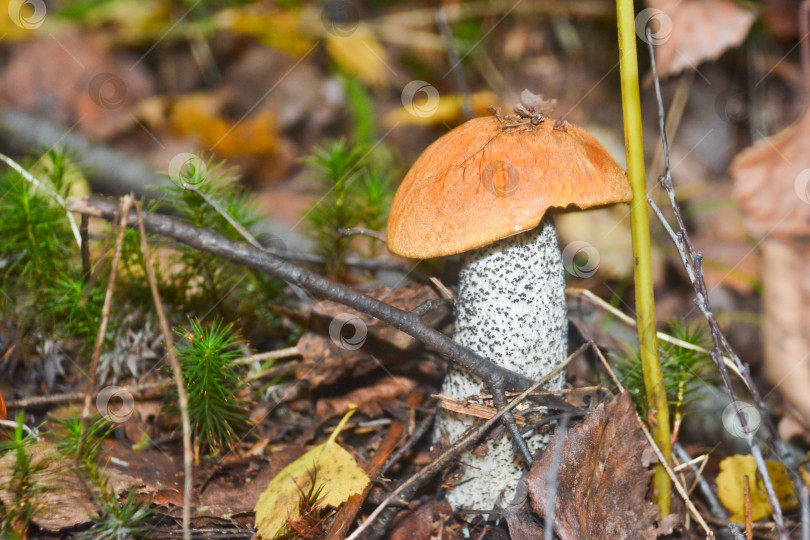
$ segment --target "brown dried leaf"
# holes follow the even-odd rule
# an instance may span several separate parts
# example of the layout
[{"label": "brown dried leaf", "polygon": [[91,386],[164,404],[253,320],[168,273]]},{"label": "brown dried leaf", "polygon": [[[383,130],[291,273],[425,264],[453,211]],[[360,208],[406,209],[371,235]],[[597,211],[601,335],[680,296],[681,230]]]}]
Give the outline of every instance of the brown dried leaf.
[{"label": "brown dried leaf", "polygon": [[[658,16],[648,13],[659,26],[651,27],[656,46],[656,58],[659,75],[663,77],[677,73],[689,68],[693,69],[703,62],[716,59],[728,49],[738,46],[745,38],[755,18],[754,13],[741,7],[732,0],[647,0],[646,4],[651,8],[663,11]],[[644,36],[644,25],[639,30]]]},{"label": "brown dried leaf", "polygon": [[408,378],[400,376],[390,376],[382,379],[373,385],[359,388],[339,397],[322,399],[317,402],[316,411],[319,419],[324,419],[345,414],[349,409],[350,404],[356,405],[361,411],[370,416],[377,416],[383,413],[378,401],[395,399],[408,393],[416,387],[416,382]]},{"label": "brown dried leaf", "polygon": [[103,139],[119,133],[133,124],[128,112],[134,104],[154,92],[154,80],[143,65],[137,64],[137,58],[120,54],[113,56],[108,39],[98,35],[69,30],[21,44],[14,48],[0,80],[0,93],[9,105],[47,116],[51,120],[66,126],[75,124],[79,130],[93,138]]},{"label": "brown dried leaf", "polygon": [[409,508],[398,513],[393,522],[391,532],[389,538],[392,540],[429,540],[431,536],[432,525],[434,517],[433,505],[433,501],[428,501]]},{"label": "brown dried leaf", "polygon": [[[37,500],[40,510],[33,516],[33,523],[47,531],[56,531],[88,522],[96,512],[95,506],[82,488],[76,475],[71,469],[71,464],[64,460],[60,460],[54,447],[50,443],[42,442],[35,445],[29,453],[33,464],[41,463],[46,464],[44,469],[34,474],[33,481],[43,490]],[[4,486],[0,491],[0,500],[6,506],[12,505],[14,501],[11,493],[5,488],[12,476],[16,456],[10,454],[0,458],[0,486]]]},{"label": "brown dried leaf", "polygon": [[772,137],[759,141],[736,156],[731,165],[730,170],[734,179],[733,197],[746,213],[746,225],[754,235],[761,237],[773,235],[780,236],[810,235],[810,108],[799,120]]},{"label": "brown dried leaf", "polygon": [[[632,539],[656,537],[657,506],[645,499],[652,471],[642,466],[642,456],[648,444],[638,425],[632,400],[626,392],[608,402],[601,404],[587,415],[583,423],[567,431],[562,448],[562,456],[556,480],[555,530],[562,540],[589,538]],[[542,516],[545,512],[549,490],[548,477],[554,456],[548,450],[539,461],[535,461],[525,478],[533,509]],[[556,433],[547,448],[555,448]]]}]

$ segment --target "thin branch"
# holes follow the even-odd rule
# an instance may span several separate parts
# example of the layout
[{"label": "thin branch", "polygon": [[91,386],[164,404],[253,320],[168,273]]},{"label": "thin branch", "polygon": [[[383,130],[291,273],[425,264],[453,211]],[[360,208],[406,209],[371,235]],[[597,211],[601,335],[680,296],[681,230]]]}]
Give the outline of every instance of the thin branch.
[{"label": "thin branch", "polygon": [[350,228],[339,228],[337,232],[342,237],[348,237],[357,235],[370,237],[385,243],[387,242],[386,234],[382,232],[362,227],[354,227]]},{"label": "thin branch", "polygon": [[98,332],[92,356],[90,374],[90,387],[85,396],[84,405],[82,413],[80,434],[75,457],[75,464],[76,474],[82,486],[93,501],[95,496],[83,477],[81,465],[82,456],[87,436],[87,428],[89,420],[92,397],[96,395],[97,383],[97,374],[100,355],[104,342],[109,319],[111,306],[126,228],[124,216],[128,216],[133,200],[131,196],[127,195],[121,201],[116,213],[114,208],[110,219],[118,224],[118,231],[107,290],[105,295]]},{"label": "thin branch", "polygon": [[[343,285],[331,281],[317,274],[274,255],[246,244],[230,240],[214,232],[192,226],[163,215],[148,212],[143,215],[144,226],[148,232],[169,237],[199,250],[219,256],[302,287],[314,294],[342,304],[383,321],[410,335],[460,367],[488,382],[496,375],[502,376],[507,390],[522,391],[533,383],[529,378],[499,366],[454,341],[449,337],[423,323],[420,319],[411,313],[386,304]],[[70,210],[109,220],[114,216],[117,206],[113,200],[100,197],[88,197],[81,199],[70,199],[66,202]],[[128,226],[137,226],[137,217],[131,214],[126,222]]]},{"label": "thin branch", "polygon": [[736,354],[728,342],[713,314],[709,299],[702,268],[702,255],[693,246],[681,214],[680,207],[676,199],[671,177],[668,142],[665,127],[665,115],[659,80],[656,68],[653,40],[650,35],[651,30],[647,28],[651,65],[658,107],[659,124],[665,161],[665,174],[658,179],[667,194],[678,226],[678,232],[674,231],[655,204],[647,197],[657,215],[675,244],[696,295],[696,304],[703,314],[709,325],[713,346],[710,356],[717,366],[727,391],[734,404],[741,427],[747,435],[746,440],[761,476],[780,536],[784,539],[789,539],[789,533],[785,525],[781,508],[761,450],[754,440],[754,430],[749,429],[747,418],[742,410],[723,358],[723,350],[729,355],[744,379],[759,411],[767,426],[776,447],[785,464],[798,494],[803,484],[798,473],[795,461],[773,425],[764,404],[750,376],[749,369]]},{"label": "thin branch", "polygon": [[[317,274],[253,246],[233,241],[211,231],[191,226],[161,215],[144,213],[142,220],[143,227],[150,232],[173,238],[196,249],[220,256],[283,280],[291,285],[355,309],[378,319],[410,335],[469,373],[480,378],[495,399],[495,403],[505,403],[504,390],[522,391],[533,382],[529,378],[502,367],[486,359],[424,323],[421,318],[410,312],[402,310],[327,279]],[[89,197],[81,200],[71,199],[67,203],[70,210],[110,220],[115,214],[115,203],[106,198]],[[497,416],[507,426],[516,444],[530,463],[531,455],[521,436],[514,417],[510,414],[502,414]],[[122,223],[127,226],[136,226],[139,222],[127,211]]]},{"label": "thin branch", "polygon": [[[32,409],[41,408],[53,405],[59,405],[82,401],[86,398],[87,392],[74,392],[70,393],[55,394],[43,396],[35,396],[6,402],[7,409]],[[164,381],[144,383],[134,385],[121,387],[121,391],[134,395],[139,395],[153,393],[161,393],[169,383],[171,381]],[[91,398],[96,400],[98,393]]]},{"label": "thin branch", "polygon": [[183,437],[184,459],[184,488],[182,517],[183,523],[183,534],[184,540],[191,540],[190,524],[191,508],[192,477],[193,455],[191,441],[191,427],[188,409],[188,399],[172,335],[163,307],[149,250],[146,233],[143,223],[143,216],[140,203],[136,202],[135,206],[138,217],[138,224],[146,274],[151,291],[160,326],[164,337],[164,342],[174,376],[178,394],[178,399],[181,416]]},{"label": "thin branch", "polygon": [[287,348],[255,354],[244,357],[234,360],[234,363],[243,364],[251,364],[259,361],[284,359],[301,355],[301,354],[297,347],[293,346]]}]

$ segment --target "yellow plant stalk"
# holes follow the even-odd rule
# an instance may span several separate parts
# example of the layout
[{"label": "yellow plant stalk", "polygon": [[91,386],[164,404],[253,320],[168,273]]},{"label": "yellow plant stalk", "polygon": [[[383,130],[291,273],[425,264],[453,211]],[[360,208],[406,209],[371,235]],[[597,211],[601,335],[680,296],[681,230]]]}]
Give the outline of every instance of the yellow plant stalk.
[{"label": "yellow plant stalk", "polygon": [[[651,413],[648,419],[655,440],[668,462],[671,458],[669,411],[658,352],[653,290],[649,225],[647,209],[645,168],[642,133],[634,10],[632,0],[617,0],[617,17],[619,42],[621,89],[628,177],[633,191],[633,199],[630,209],[638,335],[642,368],[648,406]],[[671,481],[662,465],[657,464],[653,479],[657,502],[663,517],[670,513],[671,497]]]}]

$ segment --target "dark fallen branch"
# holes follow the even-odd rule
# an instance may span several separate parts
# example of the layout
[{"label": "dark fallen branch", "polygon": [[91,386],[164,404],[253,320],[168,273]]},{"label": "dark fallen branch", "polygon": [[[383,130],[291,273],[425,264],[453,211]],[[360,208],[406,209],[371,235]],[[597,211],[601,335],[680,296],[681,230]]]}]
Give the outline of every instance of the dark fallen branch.
[{"label": "dark fallen branch", "polygon": [[[248,244],[230,240],[214,232],[188,225],[166,216],[153,213],[144,213],[143,220],[146,231],[172,238],[195,249],[216,255],[281,279],[291,284],[299,286],[317,296],[337,302],[374,317],[410,335],[460,367],[479,377],[489,387],[500,379],[506,390],[522,392],[534,382],[524,376],[501,367],[457,343],[447,336],[425,324],[415,313],[398,309],[317,274]],[[116,200],[100,197],[88,197],[80,200],[70,198],[67,202],[68,210],[112,221],[118,206]],[[131,211],[126,220],[127,227],[137,227],[137,215]]]}]

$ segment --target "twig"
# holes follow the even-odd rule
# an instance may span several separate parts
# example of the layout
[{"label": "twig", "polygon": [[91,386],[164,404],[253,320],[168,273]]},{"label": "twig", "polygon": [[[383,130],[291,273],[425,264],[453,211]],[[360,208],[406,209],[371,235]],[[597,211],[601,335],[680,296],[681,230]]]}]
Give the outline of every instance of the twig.
[{"label": "twig", "polygon": [[[39,408],[54,405],[58,405],[85,400],[87,392],[73,392],[67,393],[43,396],[35,396],[6,402],[7,409],[20,409]],[[166,381],[143,383],[135,385],[121,387],[122,391],[135,395],[155,391],[162,391],[171,381]],[[91,398],[97,398],[98,393]]]},{"label": "twig", "polygon": [[168,178],[156,175],[153,169],[119,151],[110,150],[107,146],[94,144],[78,134],[78,130],[65,130],[65,127],[50,122],[40,117],[17,109],[3,108],[0,112],[0,142],[3,147],[23,153],[33,148],[51,148],[59,146],[67,150],[72,158],[87,172],[92,187],[102,192],[123,195],[133,191],[137,194],[156,195],[150,187],[170,184]]},{"label": "twig", "polygon": [[[579,297],[584,299],[595,306],[607,311],[626,324],[630,326],[637,326],[636,320],[611,305],[588,289],[573,287],[566,287],[566,294]],[[660,340],[670,344],[681,348],[703,353],[709,355],[711,351],[698,345],[681,340],[664,332],[660,331],[656,333]],[[738,370],[735,364],[727,355],[723,355],[723,361],[728,369],[730,369],[747,387],[748,382]],[[653,209],[654,211],[658,208],[653,202]],[[669,227],[667,222],[664,227]]]},{"label": "twig", "polygon": [[[22,176],[27,181],[36,187],[43,190],[55,200],[64,208],[65,206],[65,201],[63,197],[53,189],[46,185],[35,177],[19,164],[8,156],[0,153],[0,161],[2,161]],[[82,237],[76,222],[72,214],[68,210],[67,217],[72,231],[76,240],[78,246],[82,248]]]},{"label": "twig", "polygon": [[87,436],[87,427],[90,416],[91,399],[96,393],[98,364],[106,333],[121,253],[126,229],[125,222],[130,210],[133,200],[130,195],[126,195],[121,201],[118,207],[117,218],[118,231],[107,290],[105,295],[98,332],[92,356],[90,374],[90,387],[85,396],[84,405],[81,420],[80,434],[75,457],[75,465],[76,473],[80,483],[91,499],[95,501],[95,496],[92,490],[83,477],[81,463],[83,451]]},{"label": "twig", "polygon": [[442,297],[451,300],[455,302],[457,298],[454,292],[449,288],[445,285],[436,277],[430,277],[429,279],[432,284],[436,287]]},{"label": "twig", "polygon": [[149,250],[146,233],[143,223],[143,216],[140,203],[136,202],[135,206],[138,217],[138,224],[145,269],[162,333],[164,337],[164,342],[176,383],[182,425],[184,456],[184,488],[182,517],[183,523],[183,534],[184,540],[191,540],[190,526],[191,506],[193,452],[191,444],[191,427],[188,409],[188,399],[170,328],[165,314],[160,296]]},{"label": "twig", "polygon": [[85,280],[90,278],[91,267],[89,245],[89,216],[82,214],[81,219],[80,227],[81,247],[82,275]]},{"label": "twig", "polygon": [[801,510],[802,532],[802,540],[810,540],[810,494],[808,494],[808,489],[807,484],[801,487],[800,498]]},{"label": "twig", "polygon": [[530,393],[549,381],[559,373],[575,358],[583,351],[588,344],[585,344],[570,355],[565,361],[528,388],[491,418],[477,427],[472,428],[460,439],[454,443],[437,458],[432,462],[399,486],[391,493],[346,540],[353,540],[359,537],[391,502],[397,498],[402,493],[409,488],[418,486],[444,467],[448,463],[477,441],[494,425],[498,422],[503,415],[512,410],[519,404],[528,397]]},{"label": "twig", "polygon": [[753,540],[753,525],[750,492],[750,483],[748,475],[744,475],[743,478],[744,498],[745,516],[745,531],[747,540]]},{"label": "twig", "polygon": [[432,411],[426,415],[418,424],[404,444],[393,454],[389,458],[380,470],[380,474],[383,475],[409,451],[422,437],[432,425],[438,410],[434,407]]},{"label": "twig", "polygon": [[[255,247],[230,240],[214,232],[188,225],[165,216],[146,212],[142,219],[144,228],[150,232],[173,238],[196,249],[220,256],[278,278],[312,293],[342,304],[374,317],[410,335],[471,374],[478,376],[493,395],[505,401],[503,390],[523,390],[533,382],[526,376],[513,372],[486,359],[424,323],[418,316],[372,298]],[[66,202],[70,210],[110,220],[114,217],[116,205],[107,198],[88,197],[81,200],[71,199]],[[511,415],[501,415],[497,418],[503,418],[513,436],[520,434],[514,419]],[[127,213],[122,223],[128,226],[137,225],[136,217]]]},{"label": "twig", "polygon": [[386,234],[375,230],[362,227],[354,227],[350,228],[339,228],[337,232],[342,237],[348,237],[357,235],[371,237],[385,243],[387,242]]},{"label": "twig", "polygon": [[702,269],[702,255],[693,246],[681,214],[680,207],[675,196],[671,175],[668,144],[665,128],[665,115],[659,80],[657,75],[653,42],[648,27],[647,32],[651,58],[651,68],[653,75],[658,108],[659,123],[665,161],[665,174],[658,179],[667,194],[678,226],[678,231],[674,232],[656,204],[648,196],[648,200],[676,246],[696,295],[696,304],[703,314],[708,323],[713,343],[713,348],[710,356],[719,369],[726,389],[734,404],[742,428],[747,435],[746,440],[761,476],[776,525],[782,539],[789,539],[789,533],[785,525],[781,508],[761,450],[754,440],[754,430],[749,429],[746,415],[743,412],[722,357],[724,351],[729,355],[744,379],[759,411],[768,429],[779,454],[785,464],[794,485],[795,491],[799,493],[803,484],[796,463],[770,419],[764,403],[751,379],[749,370],[732,348],[713,314]]},{"label": "twig", "polygon": [[[728,521],[728,515],[725,509],[717,498],[706,479],[700,474],[696,466],[689,465],[696,477],[697,485],[709,505],[709,509],[713,516],[718,519],[724,521]],[[679,460],[683,462],[683,466],[690,461],[690,456],[679,443],[675,443],[673,446]]]},{"label": "twig", "polygon": [[[425,324],[413,314],[384,303],[326,278],[265,251],[226,238],[214,232],[189,225],[163,215],[145,212],[143,216],[144,225],[147,231],[171,238],[202,251],[222,257],[302,287],[315,294],[372,316],[405,332],[443,356],[486,382],[497,376],[502,376],[506,389],[520,391],[525,390],[532,382],[529,378],[499,366],[454,341],[447,336]],[[67,203],[70,210],[109,220],[113,218],[117,205],[109,199],[98,197],[87,197],[80,200],[70,198]],[[134,215],[126,222],[130,226],[138,225]]]},{"label": "twig", "polygon": [[234,363],[243,364],[251,364],[258,361],[283,359],[302,355],[297,348],[297,346],[255,354],[234,360]]}]

